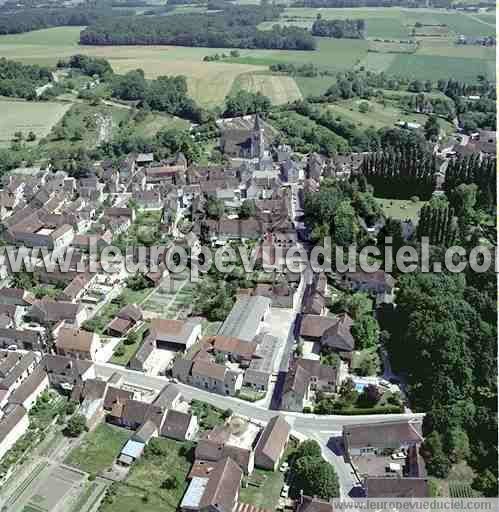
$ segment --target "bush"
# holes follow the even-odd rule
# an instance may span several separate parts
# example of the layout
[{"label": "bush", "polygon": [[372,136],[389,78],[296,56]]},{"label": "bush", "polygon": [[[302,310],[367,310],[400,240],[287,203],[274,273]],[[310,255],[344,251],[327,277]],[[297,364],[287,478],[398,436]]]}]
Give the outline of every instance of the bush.
[{"label": "bush", "polygon": [[76,414],[70,418],[63,432],[65,436],[72,437],[77,437],[84,432],[88,430],[86,424],[86,420],[84,416],[80,414]]}]

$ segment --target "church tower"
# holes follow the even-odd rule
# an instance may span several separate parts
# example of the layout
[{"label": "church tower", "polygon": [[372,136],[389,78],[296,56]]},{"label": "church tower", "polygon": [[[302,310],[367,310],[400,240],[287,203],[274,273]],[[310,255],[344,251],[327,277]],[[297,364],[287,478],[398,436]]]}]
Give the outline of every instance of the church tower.
[{"label": "church tower", "polygon": [[265,146],[264,129],[259,114],[255,114],[255,119],[252,136],[252,157],[260,160],[264,158],[265,154]]}]

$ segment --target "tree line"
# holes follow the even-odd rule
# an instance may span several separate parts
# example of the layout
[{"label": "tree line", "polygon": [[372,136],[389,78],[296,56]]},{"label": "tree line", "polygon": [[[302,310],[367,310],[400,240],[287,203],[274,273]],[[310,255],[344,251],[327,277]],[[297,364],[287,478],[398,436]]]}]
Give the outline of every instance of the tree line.
[{"label": "tree line", "polygon": [[364,19],[342,19],[330,20],[322,19],[319,14],[312,26],[312,34],[315,36],[335,38],[361,39],[365,39],[366,35],[366,23]]},{"label": "tree line", "polygon": [[416,147],[402,147],[399,151],[390,150],[366,155],[361,165],[360,171],[366,178],[369,184],[373,186],[375,195],[379,197],[405,199],[415,196],[425,200],[430,198],[433,192],[435,184],[436,160],[433,154],[420,150]]},{"label": "tree line", "polygon": [[41,8],[27,9],[20,11],[6,13],[0,15],[0,34],[9,34],[20,33],[47,28],[61,26],[84,26],[92,24],[101,19],[112,16],[129,16],[131,12],[114,10],[110,8],[77,8],[67,8],[51,9]]},{"label": "tree line", "polygon": [[315,40],[309,32],[300,28],[275,26],[270,30],[263,31],[256,28],[260,22],[276,20],[280,14],[280,8],[273,6],[262,7],[256,6],[229,6],[219,12],[175,14],[169,16],[167,22],[163,16],[143,16],[107,18],[100,20],[84,29],[80,35],[80,43],[90,45],[172,45],[194,47],[247,48],[264,48],[302,50],[314,50],[316,46]]},{"label": "tree line", "polygon": [[439,478],[446,478],[453,464],[465,461],[477,472],[472,486],[486,496],[497,496],[497,329],[496,325],[497,305],[497,281],[493,270],[484,274],[477,274],[470,271],[458,274],[416,272],[400,277],[396,299],[397,308],[382,318],[382,327],[390,332],[388,347],[391,361],[395,369],[403,372],[408,381],[408,391],[414,410],[427,412],[423,424],[424,443],[421,448],[428,473]]},{"label": "tree line", "polygon": [[43,85],[51,81],[51,72],[49,68],[36,65],[28,65],[24,64],[4,58],[0,58],[0,95],[2,96],[22,98],[32,100],[36,98],[36,87]]},{"label": "tree line", "polygon": [[481,158],[478,154],[462,158],[458,158],[450,161],[445,174],[445,179],[443,187],[447,194],[461,184],[475,184],[477,187],[477,202],[480,207],[491,212],[496,207],[496,160],[492,158]]}]

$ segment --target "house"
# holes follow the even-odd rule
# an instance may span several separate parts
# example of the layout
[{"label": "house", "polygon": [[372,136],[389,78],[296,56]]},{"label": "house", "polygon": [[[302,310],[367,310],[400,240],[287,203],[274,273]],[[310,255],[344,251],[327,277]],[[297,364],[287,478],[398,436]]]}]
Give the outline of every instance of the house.
[{"label": "house", "polygon": [[346,359],[350,359],[355,346],[355,341],[351,333],[351,328],[354,322],[348,314],[344,313],[333,318],[324,316],[312,315],[304,315],[301,320],[300,325],[300,335],[303,339],[320,343],[321,347],[330,350],[337,352]]},{"label": "house", "polygon": [[296,512],[333,512],[334,510],[332,502],[321,499],[314,497],[307,496],[302,494],[298,498],[296,504]]},{"label": "house", "polygon": [[156,368],[156,364],[153,357],[156,350],[156,344],[154,340],[151,336],[147,336],[142,343],[138,349],[130,360],[128,364],[129,368],[136,371],[141,371],[147,374],[154,372]]},{"label": "house", "polygon": [[24,350],[41,350],[43,343],[41,331],[37,330],[26,329],[22,330],[13,328],[2,328],[0,330],[0,348],[8,348],[14,346],[19,349]]},{"label": "house", "polygon": [[132,197],[138,208],[143,209],[161,209],[163,205],[162,204],[162,200],[160,192],[156,190],[146,190],[140,191],[134,193]]},{"label": "house", "polygon": [[135,433],[132,437],[132,440],[144,443],[146,446],[150,440],[154,437],[158,437],[159,433],[158,427],[153,421],[149,419],[139,427]]},{"label": "house", "polygon": [[86,312],[84,307],[80,304],[64,301],[56,301],[48,298],[44,298],[34,302],[27,315],[31,319],[36,321],[41,324],[54,324],[63,321],[78,328],[86,319]]},{"label": "house", "polygon": [[9,449],[13,447],[16,442],[25,434],[29,426],[29,422],[27,410],[21,405],[13,404],[9,404],[3,411],[4,415],[0,420],[0,459],[4,456]]},{"label": "house", "polygon": [[250,388],[258,392],[266,392],[269,388],[270,383],[273,372],[274,362],[278,340],[277,338],[266,333],[260,333],[253,339],[257,344],[256,351],[244,374],[243,385]]},{"label": "house", "polygon": [[410,478],[388,477],[367,477],[364,482],[364,487],[367,498],[426,498],[431,497],[428,478]]},{"label": "house", "polygon": [[289,411],[302,412],[305,404],[311,400],[316,391],[321,391],[327,393],[332,393],[336,391],[338,383],[338,377],[336,368],[321,364],[319,361],[298,358],[293,360],[286,375],[281,400],[281,409]]},{"label": "house", "polygon": [[83,296],[83,295],[90,287],[95,281],[98,274],[82,273],[77,275],[76,275],[60,294],[59,299],[63,301],[75,302]]},{"label": "house", "polygon": [[42,366],[37,366],[34,370],[10,396],[9,399],[9,403],[16,404],[24,407],[28,412],[39,397],[45,390],[49,388],[49,380],[46,372]]},{"label": "house", "polygon": [[0,304],[5,305],[11,305],[23,307],[30,307],[33,303],[35,301],[35,297],[29,292],[23,289],[19,288],[0,288]]},{"label": "house", "polygon": [[244,422],[241,418],[237,418],[237,423],[241,429],[240,423],[243,422],[245,427],[244,435],[240,435],[240,431],[237,428],[233,430],[232,423],[221,425],[204,434],[198,443],[195,449],[195,460],[199,460],[216,462],[226,457],[230,457],[236,462],[246,475],[250,475],[253,471],[255,462],[254,457],[254,446],[261,432],[261,427],[248,421]]},{"label": "house", "polygon": [[154,154],[152,153],[139,153],[136,158],[134,163],[138,166],[142,166],[151,164],[154,160]]},{"label": "house", "polygon": [[225,395],[234,396],[241,389],[243,380],[243,372],[238,370],[233,370],[223,365],[207,361],[198,360],[192,364],[190,381],[188,383],[200,388]]},{"label": "house", "polygon": [[4,400],[9,398],[12,393],[22,385],[25,380],[34,370],[38,362],[33,352],[22,353],[7,351],[0,351],[0,391]]},{"label": "house", "polygon": [[406,450],[423,442],[423,438],[421,432],[421,422],[410,420],[398,420],[396,421],[388,421],[367,425],[345,425],[343,428],[343,438],[346,456],[349,460],[354,456],[360,456],[372,454],[381,454],[387,450],[391,450],[395,451]]},{"label": "house", "polygon": [[392,295],[396,282],[393,277],[382,270],[378,270],[378,271],[370,273],[360,271],[356,272],[352,272],[336,273],[336,282],[339,287],[355,292],[359,291],[377,295]]},{"label": "house", "polygon": [[243,473],[237,464],[228,456],[217,462],[212,471],[205,477],[192,477],[179,507],[181,512],[234,512],[239,498],[239,491],[243,477]]},{"label": "house", "polygon": [[56,340],[55,341],[55,346],[57,354],[75,359],[85,359],[95,361],[96,359],[96,355],[101,346],[100,338],[98,334],[75,328],[71,328],[61,327],[58,331]]},{"label": "house", "polygon": [[243,296],[238,299],[234,305],[219,331],[219,336],[233,337],[250,342],[260,332],[262,325],[269,317],[271,306],[271,302],[269,298],[258,296]]},{"label": "house", "polygon": [[180,441],[188,441],[193,439],[199,429],[197,416],[191,414],[169,409],[166,414],[165,420],[161,429],[161,436],[174,439]]},{"label": "house", "polygon": [[214,336],[203,339],[204,342],[211,345],[215,354],[223,356],[224,358],[233,362],[250,364],[249,363],[255,355],[258,345],[256,342],[247,342],[234,337],[218,336]]},{"label": "house", "polygon": [[189,319],[185,321],[177,320],[169,320],[156,318],[151,320],[150,325],[150,336],[158,348],[181,350],[188,350],[201,336],[201,324],[199,320],[195,319]]},{"label": "house", "polygon": [[156,397],[152,403],[166,410],[178,408],[180,404],[183,400],[183,397],[178,387],[174,384],[166,384]]},{"label": "house", "polygon": [[275,416],[268,422],[261,435],[255,448],[255,466],[259,468],[275,471],[278,467],[280,461],[283,455],[287,445],[291,428],[285,419],[281,416]]},{"label": "house", "polygon": [[117,219],[124,218],[128,219],[131,223],[135,221],[135,211],[131,208],[123,207],[117,208],[119,207],[112,207],[110,208],[105,208],[103,212],[103,216],[110,219]]},{"label": "house", "polygon": [[47,373],[51,386],[57,387],[69,392],[77,385],[81,385],[86,379],[95,378],[95,369],[92,362],[87,360],[75,360],[64,356],[47,354],[43,358],[41,363]]},{"label": "house", "polygon": [[164,421],[165,413],[160,407],[140,401],[132,399],[128,399],[123,402],[118,400],[113,404],[112,408],[106,418],[109,423],[135,430],[141,427],[146,421],[151,420],[156,426],[160,430]]},{"label": "house", "polygon": [[142,321],[143,317],[141,309],[136,304],[128,304],[118,311],[115,317],[107,326],[106,331],[109,335],[122,337],[126,335],[138,322]]},{"label": "house", "polygon": [[128,400],[134,399],[134,392],[120,388],[110,384],[107,388],[104,399],[104,409],[109,411],[112,410],[115,404],[124,404]]}]

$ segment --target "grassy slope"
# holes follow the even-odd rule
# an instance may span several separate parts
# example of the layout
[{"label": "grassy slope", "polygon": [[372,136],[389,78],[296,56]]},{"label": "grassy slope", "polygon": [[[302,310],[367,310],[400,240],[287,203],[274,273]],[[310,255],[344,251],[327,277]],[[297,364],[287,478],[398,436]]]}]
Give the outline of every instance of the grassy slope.
[{"label": "grassy slope", "polygon": [[392,218],[402,220],[410,219],[414,221],[417,221],[420,210],[425,203],[424,201],[413,202],[409,200],[383,199],[377,198],[376,199],[381,206],[385,215]]},{"label": "grassy slope", "polygon": [[[427,121],[427,116],[423,114],[412,113],[406,114],[400,109],[394,105],[387,104],[385,107],[379,103],[372,101],[367,102],[372,109],[366,113],[361,113],[358,109],[363,100],[348,100],[329,105],[326,107],[340,116],[354,123],[358,126],[380,128],[388,126],[394,126],[397,121],[410,122],[414,122],[423,125]],[[443,119],[439,119],[440,124],[445,131],[450,134],[454,131],[454,127]]]},{"label": "grassy slope", "polygon": [[0,123],[0,146],[9,145],[12,138],[16,131],[22,131],[25,137],[29,131],[33,131],[37,135],[37,140],[47,135],[50,131],[62,118],[71,105],[67,103],[51,102],[30,103],[23,101],[17,101],[0,99],[1,122]]},{"label": "grassy slope", "polygon": [[249,73],[239,75],[233,84],[232,91],[243,90],[254,92],[260,92],[270,98],[273,104],[277,105],[302,99],[302,95],[294,78],[289,76]]}]

